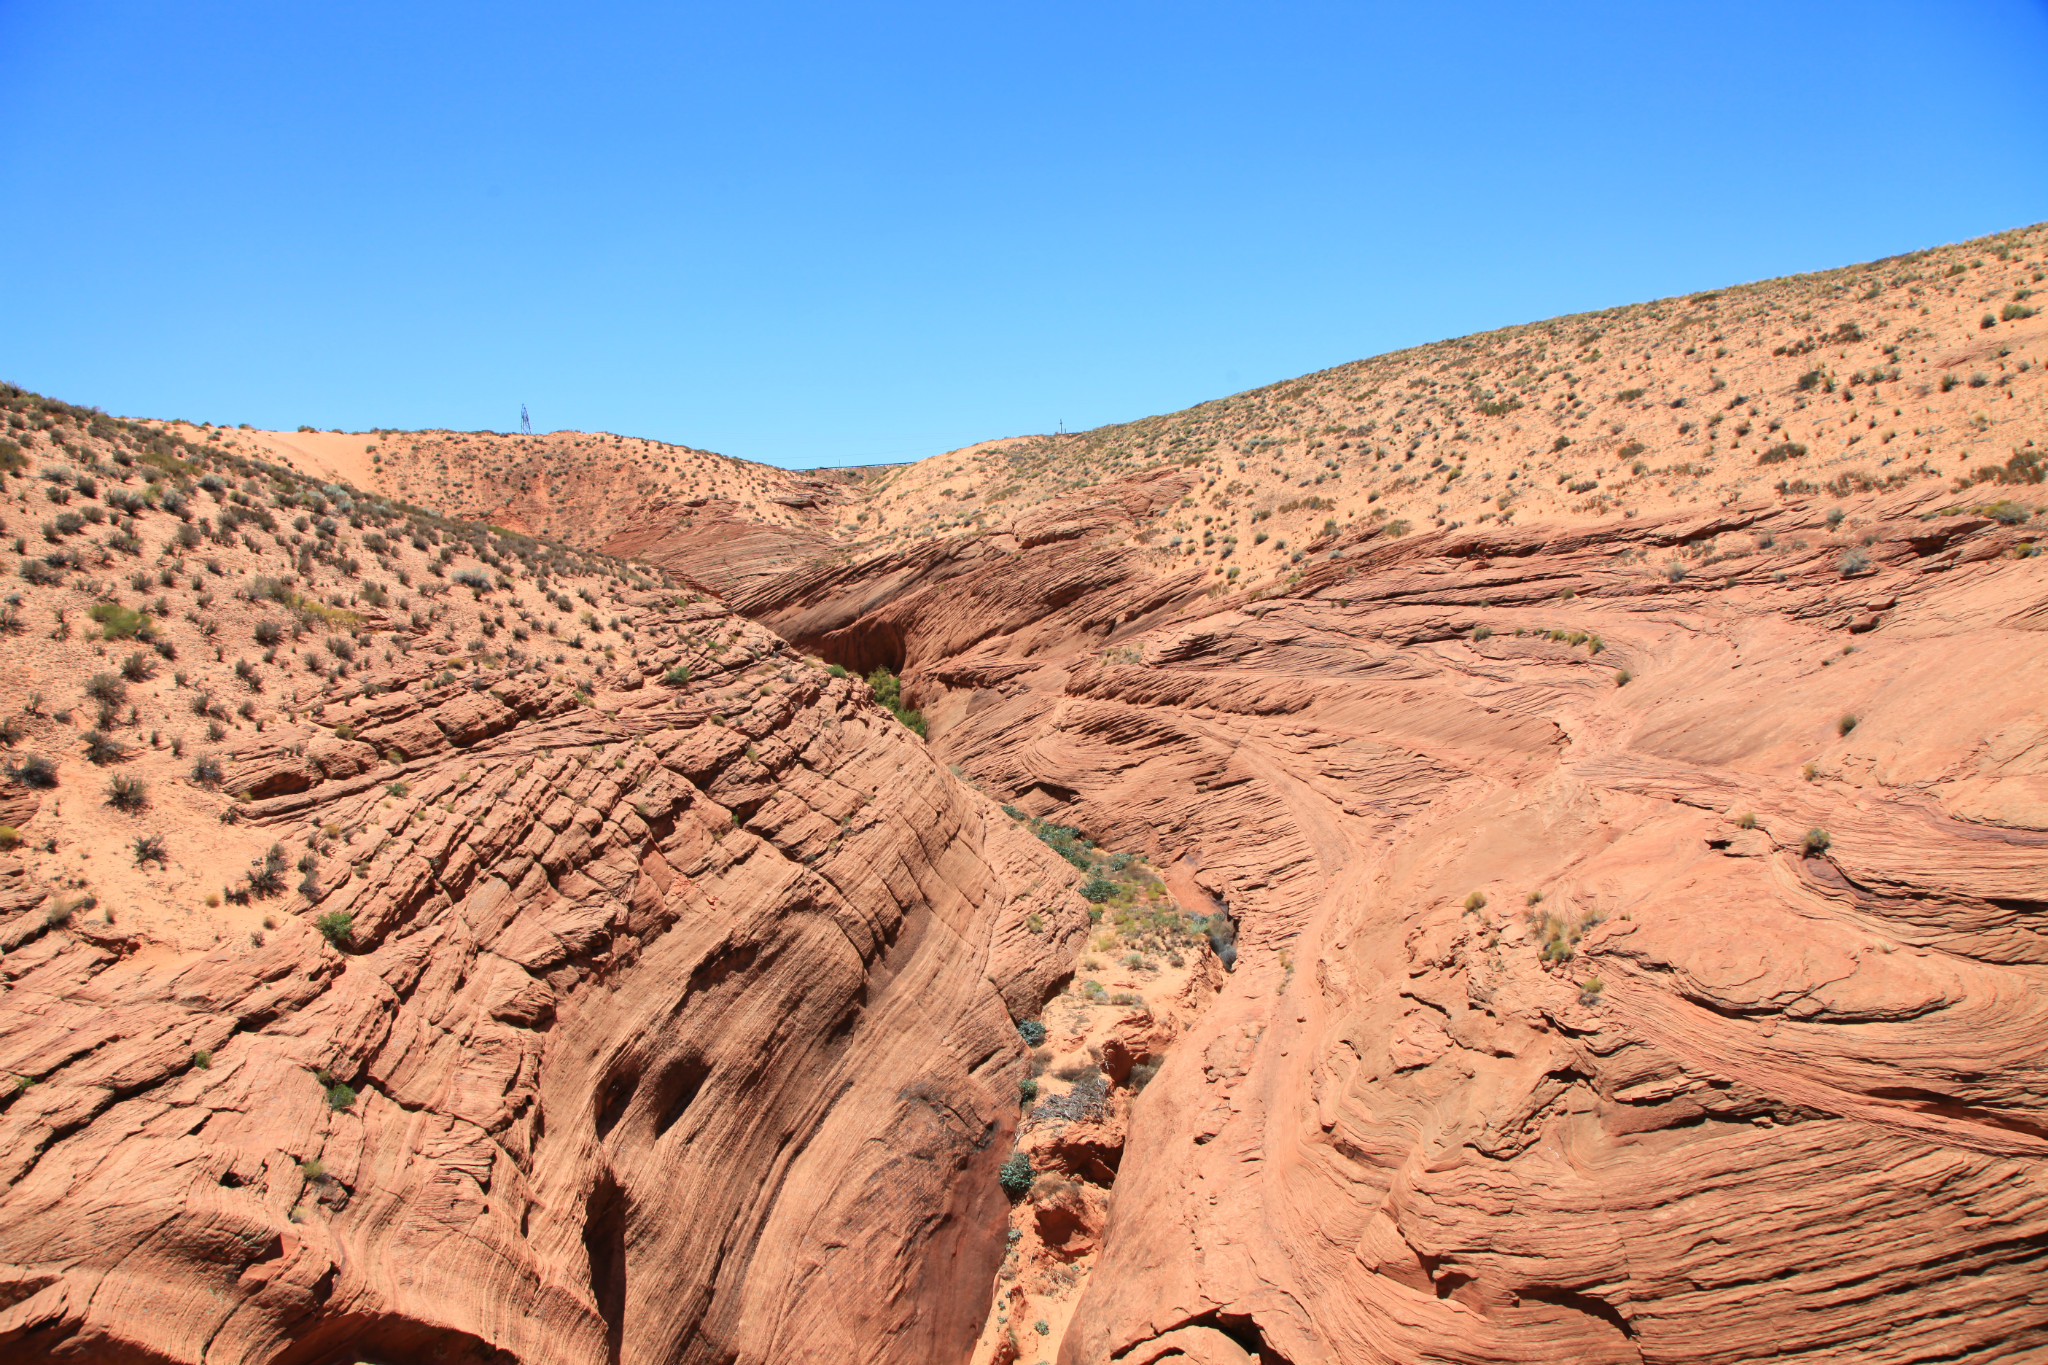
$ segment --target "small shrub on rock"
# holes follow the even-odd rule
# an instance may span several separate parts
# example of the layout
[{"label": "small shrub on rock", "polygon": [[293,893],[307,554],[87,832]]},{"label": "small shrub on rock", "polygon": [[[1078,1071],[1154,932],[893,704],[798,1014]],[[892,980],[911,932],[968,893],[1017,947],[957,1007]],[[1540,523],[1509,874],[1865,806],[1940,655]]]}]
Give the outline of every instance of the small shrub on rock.
[{"label": "small shrub on rock", "polygon": [[1007,1194],[1014,1198],[1022,1197],[1031,1188],[1035,1175],[1030,1156],[1022,1151],[1016,1151],[1003,1163],[998,1173],[998,1182]]}]

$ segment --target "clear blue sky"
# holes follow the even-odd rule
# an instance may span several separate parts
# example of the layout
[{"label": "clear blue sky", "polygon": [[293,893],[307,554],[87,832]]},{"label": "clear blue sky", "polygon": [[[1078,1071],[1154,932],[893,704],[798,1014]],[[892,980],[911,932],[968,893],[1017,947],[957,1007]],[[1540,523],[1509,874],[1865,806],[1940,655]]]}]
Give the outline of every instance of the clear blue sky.
[{"label": "clear blue sky", "polygon": [[539,428],[606,428],[788,465],[911,459],[979,439],[1139,417],[1412,343],[1540,317],[1875,257],[2048,218],[2048,4],[2042,0],[1725,4],[1243,3],[609,4],[0,0],[0,259],[7,263],[0,378],[119,413],[289,426],[514,428],[523,401]]}]

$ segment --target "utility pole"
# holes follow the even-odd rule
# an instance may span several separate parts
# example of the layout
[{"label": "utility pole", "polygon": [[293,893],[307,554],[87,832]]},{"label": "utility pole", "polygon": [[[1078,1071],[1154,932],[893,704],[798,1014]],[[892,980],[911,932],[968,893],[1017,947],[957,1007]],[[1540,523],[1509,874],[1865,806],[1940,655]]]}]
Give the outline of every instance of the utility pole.
[{"label": "utility pole", "polygon": [[521,434],[526,435],[531,435],[531,428],[530,419],[526,405],[522,403],[520,419],[521,423]]}]

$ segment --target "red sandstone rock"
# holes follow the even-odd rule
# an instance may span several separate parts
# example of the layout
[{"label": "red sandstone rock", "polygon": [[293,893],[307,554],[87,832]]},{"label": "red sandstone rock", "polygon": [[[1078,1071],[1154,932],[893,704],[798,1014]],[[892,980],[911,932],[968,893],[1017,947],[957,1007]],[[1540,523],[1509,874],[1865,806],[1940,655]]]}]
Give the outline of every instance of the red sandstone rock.
[{"label": "red sandstone rock", "polygon": [[[933,747],[1004,799],[1159,862],[1184,905],[1227,910],[1239,928],[1237,969],[1132,1106],[1102,1252],[1059,1354],[1065,1365],[1161,1360],[1621,1361],[2023,1359],[2048,1348],[2048,1315],[2033,1288],[2048,1271],[2048,997],[2039,989],[2048,849],[2038,697],[2048,692],[2040,561],[2001,557],[1981,526],[1874,550],[1879,581],[1843,581],[1831,557],[1811,555],[1780,581],[1746,570],[1710,594],[1621,567],[1611,550],[1727,532],[1723,523],[1640,520],[1558,537],[1536,529],[1356,541],[1287,596],[1220,601],[1151,577],[1081,518],[1017,538],[1016,559],[955,542],[754,591],[748,608],[801,642],[853,660],[893,652],[934,725]],[[1074,1170],[1084,1124],[1028,1140],[1041,1169]],[[1103,1051],[1112,1076],[1164,1042],[1136,1022]],[[1730,522],[1791,536],[1809,513],[1758,507]],[[1946,576],[1914,576],[1915,556],[1955,554]],[[1843,657],[1838,626],[1881,622]],[[1866,513],[1896,519],[1919,509],[1906,494]],[[1830,832],[1824,855],[1801,856],[1811,828]],[[1078,1229],[1063,1197],[1042,1217]]]},{"label": "red sandstone rock", "polygon": [[[863,1359],[924,1362],[964,1348],[979,1329],[1002,1242],[1003,1197],[993,1175],[1008,1149],[1023,1055],[1013,1018],[1035,1012],[1087,929],[1068,867],[942,768],[859,688],[782,655],[777,686],[710,723],[702,698],[761,660],[752,648],[730,652],[693,687],[608,716],[513,687],[431,699],[427,713],[462,752],[411,758],[408,796],[388,794],[373,745],[329,738],[231,765],[255,796],[243,817],[288,840],[319,827],[359,830],[360,876],[328,875],[261,944],[231,943],[186,963],[145,954],[96,922],[54,926],[0,866],[0,1070],[37,1079],[0,1110],[0,1352],[12,1360],[254,1361],[377,1358],[556,1362],[833,1359],[857,1341]],[[383,715],[366,730],[382,742],[421,702],[388,694],[328,708],[327,717]],[[352,917],[346,953],[311,929],[314,910]],[[354,1090],[332,1108],[327,1082]]]}]

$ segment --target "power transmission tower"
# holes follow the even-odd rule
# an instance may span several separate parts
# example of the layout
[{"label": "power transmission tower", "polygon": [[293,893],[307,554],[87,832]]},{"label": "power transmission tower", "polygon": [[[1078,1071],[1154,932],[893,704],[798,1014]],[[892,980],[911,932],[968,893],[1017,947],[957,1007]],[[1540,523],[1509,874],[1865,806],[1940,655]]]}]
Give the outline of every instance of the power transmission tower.
[{"label": "power transmission tower", "polygon": [[524,435],[531,435],[531,430],[530,419],[526,405],[522,403],[521,410],[521,433]]}]

